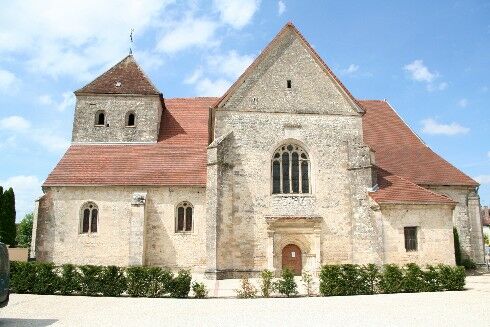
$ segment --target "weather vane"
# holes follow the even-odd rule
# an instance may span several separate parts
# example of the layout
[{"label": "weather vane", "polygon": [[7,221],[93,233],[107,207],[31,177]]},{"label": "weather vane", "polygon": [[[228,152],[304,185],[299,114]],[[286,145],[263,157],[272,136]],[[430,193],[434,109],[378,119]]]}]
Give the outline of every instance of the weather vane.
[{"label": "weather vane", "polygon": [[130,34],[130,46],[129,53],[131,56],[132,52],[133,36],[134,29],[131,29]]}]

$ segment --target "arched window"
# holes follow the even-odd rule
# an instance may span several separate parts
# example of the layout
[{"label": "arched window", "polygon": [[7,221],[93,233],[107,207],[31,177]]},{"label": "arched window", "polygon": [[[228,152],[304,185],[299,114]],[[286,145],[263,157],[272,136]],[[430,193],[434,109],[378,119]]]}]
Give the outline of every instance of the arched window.
[{"label": "arched window", "polygon": [[129,127],[134,127],[135,125],[135,116],[134,112],[128,112],[126,116],[126,126]]},{"label": "arched window", "polygon": [[176,232],[188,232],[192,231],[193,227],[193,207],[191,203],[187,201],[185,201],[180,203],[177,207],[176,218]]},{"label": "arched window", "polygon": [[310,174],[309,157],[305,150],[296,144],[290,143],[281,146],[275,151],[272,160],[272,194],[289,194],[310,193]]},{"label": "arched window", "polygon": [[80,232],[83,234],[97,233],[98,225],[98,208],[96,204],[92,202],[86,202],[81,208],[81,221]]},{"label": "arched window", "polygon": [[100,126],[105,126],[106,119],[104,111],[97,111],[95,117],[95,125]]}]

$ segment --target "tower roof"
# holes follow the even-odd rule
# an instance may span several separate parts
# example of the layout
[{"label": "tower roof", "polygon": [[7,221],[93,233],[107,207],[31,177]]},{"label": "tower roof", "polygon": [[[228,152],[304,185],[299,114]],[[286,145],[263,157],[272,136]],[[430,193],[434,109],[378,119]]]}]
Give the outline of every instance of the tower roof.
[{"label": "tower roof", "polygon": [[85,86],[75,92],[75,94],[124,94],[147,95],[159,95],[160,93],[143,71],[137,63],[132,55],[129,55],[122,60],[107,71]]}]

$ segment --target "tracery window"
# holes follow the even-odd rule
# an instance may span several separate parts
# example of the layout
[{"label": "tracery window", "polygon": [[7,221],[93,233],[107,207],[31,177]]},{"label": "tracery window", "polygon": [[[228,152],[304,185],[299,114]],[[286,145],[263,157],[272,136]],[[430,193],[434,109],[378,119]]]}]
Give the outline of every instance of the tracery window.
[{"label": "tracery window", "polygon": [[310,166],[308,154],[303,148],[296,144],[290,143],[281,146],[275,151],[272,160],[272,194],[290,194],[311,193],[310,172]]},{"label": "tracery window", "polygon": [[183,201],[177,206],[176,219],[176,232],[189,232],[193,230],[193,207],[191,203],[187,201]]},{"label": "tracery window", "polygon": [[86,202],[81,208],[80,233],[84,234],[97,233],[98,227],[98,208],[96,204],[92,202]]}]

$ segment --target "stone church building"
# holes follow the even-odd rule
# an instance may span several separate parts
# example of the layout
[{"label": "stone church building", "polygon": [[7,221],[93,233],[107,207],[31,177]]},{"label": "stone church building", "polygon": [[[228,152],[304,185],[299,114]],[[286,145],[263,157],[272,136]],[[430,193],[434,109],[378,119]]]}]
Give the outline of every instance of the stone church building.
[{"label": "stone church building", "polygon": [[218,279],[254,275],[264,269],[278,271],[287,266],[297,274],[303,271],[317,272],[321,265],[332,263],[384,263],[455,264],[453,227],[457,227],[463,254],[481,264],[484,258],[478,183],[433,152],[404,122],[388,102],[380,100],[361,100],[354,97],[292,24],[288,23],[222,97],[166,98],[152,83],[130,55],[77,92],[72,144],[43,184],[44,195],[36,202],[32,254],[37,260],[78,264],[163,266],[174,270],[184,268]]}]

